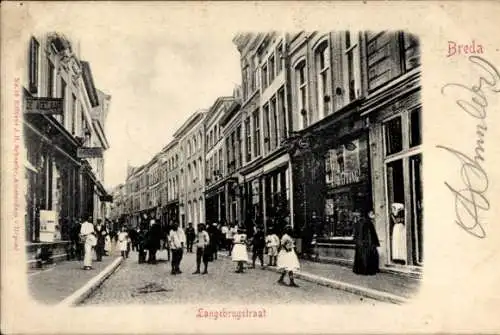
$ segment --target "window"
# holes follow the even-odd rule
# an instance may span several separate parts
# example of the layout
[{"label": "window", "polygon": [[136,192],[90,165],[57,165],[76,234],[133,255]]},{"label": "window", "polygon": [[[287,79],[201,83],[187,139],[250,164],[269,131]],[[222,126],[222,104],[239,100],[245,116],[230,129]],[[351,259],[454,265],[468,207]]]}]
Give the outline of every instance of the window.
[{"label": "window", "polygon": [[247,153],[246,154],[246,162],[247,162],[251,161],[252,155],[252,138],[250,126],[251,125],[250,120],[250,115],[245,121],[246,141],[246,149]]},{"label": "window", "polygon": [[193,140],[193,150],[196,151],[197,147],[198,149],[196,137],[194,137]]},{"label": "window", "polygon": [[279,119],[279,143],[281,143],[283,139],[287,138],[287,130],[288,132],[287,126],[285,101],[285,97],[284,88],[281,88],[278,92],[278,106],[277,104]]},{"label": "window", "polygon": [[281,43],[277,46],[276,51],[276,66],[277,70],[276,72],[278,76],[284,68],[284,63],[283,48],[283,44]]},{"label": "window", "polygon": [[329,50],[328,41],[323,41],[316,50],[315,55],[316,60],[317,84],[318,114],[319,112],[318,118],[320,119],[324,117],[329,114],[330,110],[331,95],[330,94],[330,65]]},{"label": "window", "polygon": [[55,77],[56,79],[55,72],[55,68],[53,64],[49,60],[48,65],[48,76],[47,81],[48,79],[47,86],[47,97],[53,97],[54,95]]},{"label": "window", "polygon": [[420,65],[420,44],[418,38],[414,35],[407,33],[403,33],[403,42],[405,65],[405,70],[408,71]]},{"label": "window", "polygon": [[243,92],[245,99],[249,97],[250,93],[250,82],[248,79],[249,66],[245,66],[243,69],[242,77],[243,85]]},{"label": "window", "polygon": [[78,102],[77,98],[73,93],[72,95],[72,104],[71,123],[71,131],[72,135],[75,135],[76,133],[76,125],[78,113]]},{"label": "window", "polygon": [[349,102],[353,101],[359,97],[361,93],[361,81],[360,58],[359,37],[359,33],[355,32],[351,32],[347,31],[345,34],[345,59],[347,66],[347,89],[348,95],[347,97]]},{"label": "window", "polygon": [[409,117],[410,126],[409,124],[410,135],[410,147],[418,146],[418,145],[422,144],[421,123],[421,110],[422,109],[418,108],[411,111]]},{"label": "window", "polygon": [[239,168],[242,164],[242,154],[243,150],[242,145],[243,145],[242,141],[242,137],[241,126],[238,126],[236,131],[237,141],[237,148],[236,146],[237,153],[235,154],[236,156],[237,161],[236,164],[236,168]]},{"label": "window", "polygon": [[403,147],[402,128],[401,117],[398,116],[384,123],[384,126],[386,155],[394,154],[402,151]]},{"label": "window", "polygon": [[298,94],[297,95],[297,107],[300,114],[300,120],[301,128],[307,127],[308,123],[307,102],[307,88],[306,67],[306,63],[303,59],[295,68],[296,86]]},{"label": "window", "polygon": [[271,130],[270,134],[271,138],[271,149],[275,149],[278,144],[278,117],[276,103],[276,97],[273,96],[271,99],[270,106],[270,114],[271,120],[270,124]]},{"label": "window", "polygon": [[225,139],[226,145],[226,166],[228,173],[230,173],[232,172],[230,164],[231,160],[231,151],[229,137],[226,137],[226,141]]},{"label": "window", "polygon": [[253,114],[254,132],[254,147],[255,157],[261,156],[260,155],[260,130],[259,113],[259,109],[256,109]]},{"label": "window", "polygon": [[269,58],[268,62],[269,70],[269,83],[270,85],[273,81],[275,77],[275,60],[274,55],[271,55]]},{"label": "window", "polygon": [[35,94],[38,92],[38,69],[39,47],[39,43],[33,36],[30,41],[30,53],[29,60],[30,64],[29,81],[29,89],[30,93]]},{"label": "window", "polygon": [[219,171],[218,171],[221,176],[223,176],[224,175],[223,170],[223,157],[222,148],[220,148],[218,154],[219,161],[218,166]]},{"label": "window", "polygon": [[264,90],[268,85],[268,71],[267,64],[264,64],[261,69],[262,78],[261,80],[262,86],[262,90]]},{"label": "window", "polygon": [[263,130],[265,152],[267,153],[271,150],[271,146],[270,141],[271,143],[270,129],[270,125],[269,116],[270,118],[269,111],[269,104],[267,104],[263,106]]},{"label": "window", "polygon": [[63,78],[61,78],[60,97],[61,98],[63,99],[63,114],[59,116],[61,117],[59,119],[60,123],[64,125],[66,106],[66,91],[67,85]]}]

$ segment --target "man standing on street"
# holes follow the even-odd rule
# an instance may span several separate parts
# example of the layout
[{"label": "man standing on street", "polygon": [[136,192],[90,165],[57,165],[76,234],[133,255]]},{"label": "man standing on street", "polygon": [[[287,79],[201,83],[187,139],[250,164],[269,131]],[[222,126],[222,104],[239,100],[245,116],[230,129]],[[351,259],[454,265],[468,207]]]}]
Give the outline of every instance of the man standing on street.
[{"label": "man standing on street", "polygon": [[186,239],[184,232],[178,225],[176,222],[172,227],[172,229],[169,235],[169,239],[171,243],[172,257],[171,268],[172,266],[171,274],[175,275],[180,274],[183,272],[180,270],[180,263],[182,259],[183,250]]},{"label": "man standing on street", "polygon": [[91,222],[92,220],[91,216],[87,221],[83,222],[80,229],[80,235],[83,241],[84,245],[84,270],[88,270],[92,269],[92,257],[93,259],[92,249],[96,244],[97,241],[94,235],[94,227]]},{"label": "man standing on street", "polygon": [[200,274],[200,268],[201,262],[203,259],[204,266],[204,270],[202,274],[207,274],[208,263],[210,259],[210,238],[208,233],[206,232],[204,224],[198,224],[198,232],[196,240],[196,263],[197,267],[195,272],[192,274]]},{"label": "man standing on street", "polygon": [[156,264],[156,255],[157,251],[160,247],[161,243],[161,234],[160,227],[153,218],[150,222],[150,226],[148,234],[148,264]]},{"label": "man standing on street", "polygon": [[196,235],[195,236],[195,231],[191,222],[189,225],[187,229],[186,228],[187,247],[187,252],[192,253],[193,251],[193,243],[195,239]]},{"label": "man standing on street", "polygon": [[261,265],[261,267],[264,267],[264,259],[265,237],[262,229],[259,225],[252,239],[252,268],[255,268],[255,263],[257,258],[259,258]]}]

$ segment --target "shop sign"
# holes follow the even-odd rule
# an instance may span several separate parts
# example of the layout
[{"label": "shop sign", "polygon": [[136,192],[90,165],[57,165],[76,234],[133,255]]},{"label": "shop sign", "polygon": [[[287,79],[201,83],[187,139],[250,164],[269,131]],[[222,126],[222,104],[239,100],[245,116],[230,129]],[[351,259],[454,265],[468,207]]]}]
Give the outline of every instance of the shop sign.
[{"label": "shop sign", "polygon": [[87,147],[82,147],[77,149],[77,157],[80,158],[102,158],[103,156],[103,149],[99,147],[91,147],[93,148]]},{"label": "shop sign", "polygon": [[40,224],[40,233],[39,238],[41,242],[54,242],[56,238],[57,232],[57,213],[54,211],[40,210],[39,216]]},{"label": "shop sign", "polygon": [[64,100],[61,98],[43,98],[27,97],[25,103],[25,114],[33,114],[54,115],[63,115],[63,110]]},{"label": "shop sign", "polygon": [[334,149],[328,150],[325,158],[326,178],[326,183],[331,187],[339,187],[360,182],[364,179],[367,165],[366,148],[366,142],[362,140],[355,140],[344,144],[343,144]]}]

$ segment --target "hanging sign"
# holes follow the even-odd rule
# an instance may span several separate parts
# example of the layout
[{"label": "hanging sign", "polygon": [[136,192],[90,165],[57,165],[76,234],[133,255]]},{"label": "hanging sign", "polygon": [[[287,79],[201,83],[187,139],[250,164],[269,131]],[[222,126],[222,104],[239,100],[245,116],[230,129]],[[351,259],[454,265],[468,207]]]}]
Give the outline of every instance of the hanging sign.
[{"label": "hanging sign", "polygon": [[82,147],[77,149],[77,157],[80,158],[102,158],[103,156],[103,149],[99,147],[91,147],[93,148],[87,147]]},{"label": "hanging sign", "polygon": [[41,98],[27,97],[25,103],[25,114],[33,114],[56,115],[62,115],[64,111],[63,106],[65,101],[61,98]]}]

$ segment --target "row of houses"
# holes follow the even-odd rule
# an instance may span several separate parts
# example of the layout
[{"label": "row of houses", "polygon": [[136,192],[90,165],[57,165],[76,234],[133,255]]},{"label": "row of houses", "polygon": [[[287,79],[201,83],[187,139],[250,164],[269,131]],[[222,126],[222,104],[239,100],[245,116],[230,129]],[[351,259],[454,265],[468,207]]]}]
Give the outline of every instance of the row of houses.
[{"label": "row of houses", "polygon": [[41,247],[61,250],[61,255],[65,252],[72,226],[78,219],[95,221],[106,218],[108,203],[112,200],[104,186],[104,159],[103,154],[110,146],[104,130],[111,100],[111,96],[96,88],[89,63],[80,57],[79,45],[58,32],[31,37],[27,49],[25,61],[27,71],[22,80],[23,95],[23,122],[25,181],[25,236],[29,257],[39,252]]},{"label": "row of houses", "polygon": [[173,140],[147,164],[137,168],[130,168],[125,184],[122,211],[114,213],[127,219],[134,226],[142,215],[158,218],[162,223],[177,222],[184,226],[189,223],[212,222],[236,223],[250,228],[256,225],[280,229],[287,224],[293,225],[297,237],[317,235],[320,255],[346,262],[352,261],[354,253],[353,230],[356,222],[372,208],[375,212],[375,224],[381,245],[381,263],[400,269],[419,269],[423,262],[422,181],[420,74],[420,50],[418,38],[408,33],[399,31],[363,32],[351,31],[331,32],[269,33],[243,33],[235,36],[233,42],[240,53],[242,84],[229,96],[217,98],[211,108],[194,113],[174,135]]}]

